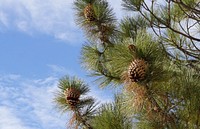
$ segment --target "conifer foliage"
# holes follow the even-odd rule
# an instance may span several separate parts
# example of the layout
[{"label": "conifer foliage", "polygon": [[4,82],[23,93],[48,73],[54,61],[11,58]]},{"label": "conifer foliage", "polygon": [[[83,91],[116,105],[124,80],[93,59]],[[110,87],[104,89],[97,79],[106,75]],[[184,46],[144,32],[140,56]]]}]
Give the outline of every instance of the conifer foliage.
[{"label": "conifer foliage", "polygon": [[106,0],[74,0],[74,7],[76,14],[76,22],[79,27],[83,29],[87,38],[87,43],[83,44],[80,57],[83,68],[87,70],[90,76],[94,77],[96,83],[100,88],[107,87],[112,87],[116,88],[120,87],[121,92],[115,95],[114,103],[101,104],[95,103],[94,99],[86,96],[90,87],[75,77],[71,78],[67,76],[61,79],[58,85],[58,91],[55,96],[55,101],[59,109],[64,112],[68,111],[73,113],[71,121],[71,125],[77,128],[90,129],[130,129],[134,128],[149,129],[196,129],[200,128],[200,55],[200,46],[199,33],[193,32],[199,32],[200,24],[200,2],[197,0],[166,0],[162,1],[156,0],[122,0],[122,5],[126,11],[133,15],[129,15],[117,21],[112,8]]}]

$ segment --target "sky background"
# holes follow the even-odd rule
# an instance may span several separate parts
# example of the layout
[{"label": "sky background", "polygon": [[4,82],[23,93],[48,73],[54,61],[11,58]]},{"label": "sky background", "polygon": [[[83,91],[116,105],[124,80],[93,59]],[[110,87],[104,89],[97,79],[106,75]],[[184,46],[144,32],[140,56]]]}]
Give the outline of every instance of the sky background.
[{"label": "sky background", "polygon": [[[56,91],[59,78],[60,78],[67,74],[77,76],[85,80],[90,86],[91,91],[89,95],[93,96],[98,100],[104,102],[111,101],[114,90],[110,89],[101,90],[93,83],[91,78],[88,78],[85,70],[81,68],[79,61],[81,45],[85,43],[84,35],[80,29],[75,25],[74,20],[72,0],[0,0],[0,118],[0,129],[67,129],[67,121],[69,117],[69,114],[61,114],[56,110],[52,100],[55,91]],[[112,5],[118,18],[122,16],[120,0],[108,0]]]}]

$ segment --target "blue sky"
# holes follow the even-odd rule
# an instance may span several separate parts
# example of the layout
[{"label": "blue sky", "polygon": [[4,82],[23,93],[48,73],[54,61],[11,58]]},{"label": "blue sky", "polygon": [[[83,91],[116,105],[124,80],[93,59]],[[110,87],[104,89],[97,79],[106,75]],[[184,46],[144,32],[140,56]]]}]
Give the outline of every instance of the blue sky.
[{"label": "blue sky", "polygon": [[[91,82],[92,78],[87,78],[87,74],[85,70],[81,68],[79,59],[81,46],[85,41],[82,31],[75,25],[72,7],[72,0],[23,0],[0,0],[0,78],[0,112],[1,116],[0,123],[0,129],[65,129],[67,128],[66,124],[70,114],[60,114],[54,107],[52,102],[53,94],[56,90],[57,82],[59,78],[67,74],[70,75],[75,75],[80,77],[88,83],[92,85],[90,95],[104,102],[110,101],[114,91],[109,89],[99,90],[95,84]],[[120,9],[120,0],[110,0],[119,18],[121,16]]]}]

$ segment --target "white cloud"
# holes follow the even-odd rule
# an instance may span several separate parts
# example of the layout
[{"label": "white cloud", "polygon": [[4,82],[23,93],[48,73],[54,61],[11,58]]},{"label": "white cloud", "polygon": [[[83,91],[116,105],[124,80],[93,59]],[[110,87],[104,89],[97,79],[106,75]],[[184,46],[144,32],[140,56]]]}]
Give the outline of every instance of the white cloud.
[{"label": "white cloud", "polygon": [[0,119],[0,129],[13,129],[13,127],[17,129],[54,129],[56,128],[61,129],[65,129],[65,125],[67,118],[63,116],[61,117],[59,113],[54,109],[54,105],[52,101],[54,96],[53,91],[55,91],[58,79],[55,77],[49,77],[42,79],[25,79],[21,77],[17,79],[14,77],[10,78],[10,76],[5,76],[3,78],[5,79],[0,81],[0,92],[4,94],[0,94],[0,111],[1,117],[4,119]]},{"label": "white cloud", "polygon": [[29,29],[28,31],[29,27],[28,29],[28,23],[25,21],[18,21],[20,22],[16,22],[16,26],[22,31],[24,32],[28,32],[29,34]]},{"label": "white cloud", "polygon": [[[0,23],[0,27],[3,25],[5,27],[9,30],[9,29],[13,29],[13,28],[26,33],[31,34],[29,35],[40,33],[49,35],[53,36],[58,39],[61,40],[65,41],[69,43],[78,43],[83,40],[80,39],[80,37],[83,37],[82,34],[78,28],[79,27],[75,25],[73,5],[73,1],[71,0],[55,0],[57,1],[49,0],[0,0],[0,22],[2,25]],[[113,7],[115,12],[118,17],[122,17],[122,12],[121,1],[119,0],[107,0],[111,3],[111,7]]]},{"label": "white cloud", "polygon": [[2,25],[8,27],[8,19],[5,13],[1,11],[0,12],[0,23],[4,24]]},{"label": "white cloud", "polygon": [[52,73],[52,74],[57,75],[62,75],[60,76],[69,75],[75,75],[75,73],[73,71],[66,68],[62,66],[51,64],[46,65],[51,69]]},{"label": "white cloud", "polygon": [[[54,95],[53,92],[55,91],[57,83],[57,79],[53,77],[48,77],[48,78],[37,80],[38,81],[32,80],[34,81],[29,80],[29,82],[23,83],[24,90],[23,92],[26,97],[25,96],[26,100],[25,101],[27,105],[31,106],[32,109],[31,114],[35,117],[31,118],[33,119],[37,118],[36,123],[38,124],[44,129],[64,128],[65,124],[65,119],[61,119],[59,118],[60,116],[58,112],[54,109],[54,104],[52,103]],[[24,88],[27,87],[29,88]]]},{"label": "white cloud", "polygon": [[21,76],[18,74],[8,74],[6,75],[0,75],[0,81],[14,81],[20,79]]},{"label": "white cloud", "polygon": [[64,41],[76,43],[79,39],[78,36],[80,36],[80,32],[76,33],[73,33],[73,37],[70,32],[77,31],[78,31],[76,26],[75,25],[73,17],[74,17],[73,13],[72,4],[73,1],[65,0],[58,0],[54,1],[50,0],[17,0],[19,1],[11,0],[0,0],[0,23],[1,23],[8,28],[6,29],[12,29],[14,28],[27,33],[29,34],[38,33],[43,33],[45,34],[54,36],[54,37]]},{"label": "white cloud", "polygon": [[[50,76],[45,78],[39,79],[28,79],[16,74],[9,74],[7,75],[0,75],[0,112],[1,116],[0,123],[0,129],[13,129],[13,127],[17,129],[66,129],[67,124],[69,119],[69,113],[63,114],[61,115],[59,111],[55,107],[53,100],[54,94],[57,89],[58,78],[55,76]],[[91,91],[88,95],[92,96],[102,102],[110,102],[112,93],[105,90],[100,90],[96,88],[91,87]],[[61,66],[51,65],[50,67],[54,68],[55,71],[59,71],[65,69]]]},{"label": "white cloud", "polygon": [[23,125],[23,122],[15,116],[12,110],[12,109],[9,108],[4,106],[0,106],[1,119],[0,120],[0,129],[15,129],[13,128],[20,129],[31,129],[27,127],[24,126],[26,125]]}]

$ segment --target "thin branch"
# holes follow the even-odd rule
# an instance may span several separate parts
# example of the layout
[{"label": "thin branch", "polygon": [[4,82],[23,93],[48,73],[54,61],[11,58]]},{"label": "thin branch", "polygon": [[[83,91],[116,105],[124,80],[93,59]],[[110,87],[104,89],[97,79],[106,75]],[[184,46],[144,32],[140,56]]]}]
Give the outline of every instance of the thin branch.
[{"label": "thin branch", "polygon": [[179,25],[183,32],[184,31],[186,34],[187,32],[182,25],[181,22],[178,22]]},{"label": "thin branch", "polygon": [[77,110],[75,111],[76,119],[76,120],[83,124],[87,129],[93,129],[93,128],[89,123],[88,124],[86,120],[84,120],[79,110]]},{"label": "thin branch", "polygon": [[[187,5],[181,0],[177,1],[178,0],[171,0],[175,3],[176,3],[180,5],[180,4],[184,7],[189,10],[191,10],[195,13],[200,14],[200,10],[196,9],[195,7],[191,7]],[[199,3],[198,2],[196,6],[198,6]]]},{"label": "thin branch", "polygon": [[171,25],[171,9],[170,11],[171,7],[171,3],[170,2],[172,1],[169,0],[168,3],[168,23],[167,23],[170,27]]},{"label": "thin branch", "polygon": [[[195,38],[195,37],[188,35],[187,34],[183,33],[171,27],[172,27],[163,22],[162,20],[160,20],[160,18],[157,17],[148,7],[144,1],[144,4],[145,6],[143,6],[151,15],[154,16],[154,18],[156,18],[161,23],[166,26],[166,28],[169,28],[171,30],[179,34],[180,34],[190,39],[192,39],[197,41],[200,41],[200,39],[199,38]],[[146,7],[145,6],[146,6]],[[140,12],[141,12],[141,11]]]}]

